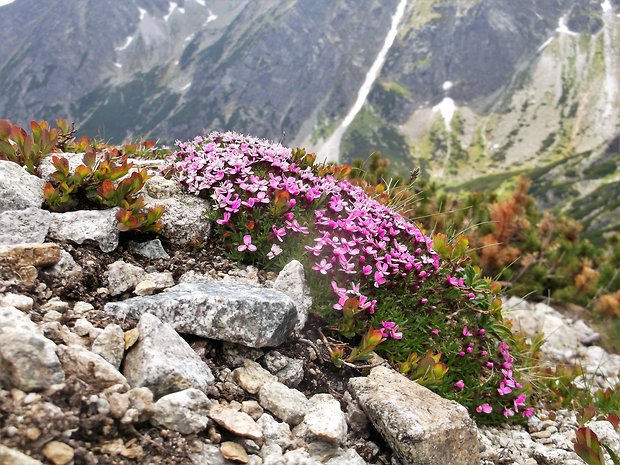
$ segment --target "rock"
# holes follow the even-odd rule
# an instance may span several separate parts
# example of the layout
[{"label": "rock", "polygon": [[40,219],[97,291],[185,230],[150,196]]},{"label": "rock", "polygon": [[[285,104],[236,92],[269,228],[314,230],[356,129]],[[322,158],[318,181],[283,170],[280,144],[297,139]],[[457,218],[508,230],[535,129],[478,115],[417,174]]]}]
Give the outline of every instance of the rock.
[{"label": "rock", "polygon": [[24,312],[27,312],[31,310],[34,304],[34,302],[31,297],[19,294],[11,293],[4,294],[0,294],[0,307],[13,307]]},{"label": "rock", "polygon": [[161,176],[154,176],[146,181],[144,188],[148,196],[154,199],[162,199],[184,195],[180,184],[176,179],[167,179]]},{"label": "rock", "polygon": [[147,274],[141,267],[127,263],[122,260],[118,260],[107,266],[107,271],[108,289],[111,295],[114,296],[121,294],[126,291],[134,289],[137,284],[145,278]]},{"label": "rock", "polygon": [[240,445],[234,442],[230,441],[226,441],[221,444],[220,449],[222,454],[225,459],[244,464],[249,462],[249,458],[244,448]]},{"label": "rock", "polygon": [[72,461],[74,456],[74,452],[73,448],[66,444],[62,442],[56,441],[51,441],[44,446],[43,451],[43,455],[55,465],[65,465]]},{"label": "rock", "polygon": [[154,405],[153,415],[150,421],[156,426],[161,426],[185,434],[190,434],[197,433],[205,429],[208,423],[207,413],[210,402],[206,395],[202,391],[192,388],[162,396]]},{"label": "rock", "polygon": [[262,350],[228,342],[224,342],[222,345],[222,357],[228,366],[237,367],[243,366],[246,359],[254,361],[263,356],[265,354]]},{"label": "rock", "polygon": [[209,412],[209,416],[214,422],[238,436],[244,437],[259,441],[262,441],[262,430],[252,418],[246,413],[221,405],[214,405]]},{"label": "rock", "polygon": [[260,451],[260,446],[254,441],[250,439],[244,438],[235,438],[235,442],[243,447],[245,451],[249,453],[250,454],[258,454]]},{"label": "rock", "polygon": [[453,401],[446,400],[389,368],[380,366],[372,369],[369,377],[350,378],[348,387],[378,431],[388,443],[399,458],[406,463],[443,463],[455,465],[479,463],[477,428],[464,407]]},{"label": "rock", "polygon": [[269,413],[265,413],[258,419],[257,423],[261,428],[264,440],[266,444],[271,443],[277,444],[280,448],[280,456],[283,450],[289,449],[293,444],[293,439],[289,424],[276,421]]},{"label": "rock", "polygon": [[126,384],[127,380],[116,368],[100,356],[80,346],[74,345],[70,346],[60,345],[57,350],[61,362],[64,369],[67,374],[76,376],[87,383],[98,387],[102,389],[117,384]]},{"label": "rock", "polygon": [[322,465],[321,462],[313,458],[306,450],[302,449],[297,449],[286,452],[283,456],[282,459],[282,465],[296,465],[300,464],[307,465]]},{"label": "rock", "polygon": [[298,314],[298,322],[295,327],[295,331],[300,331],[304,327],[307,320],[308,313],[312,306],[312,299],[309,287],[306,280],[303,266],[298,260],[293,260],[284,267],[278,275],[274,283],[273,288],[286,294],[292,299],[296,306]]},{"label": "rock", "polygon": [[4,465],[43,465],[41,462],[19,451],[10,448],[0,444],[0,463]]},{"label": "rock", "polygon": [[30,266],[37,267],[53,266],[59,262],[61,258],[61,249],[59,245],[54,243],[44,243],[41,244],[0,245],[0,265],[4,266],[17,268]]},{"label": "rock", "polygon": [[[42,157],[38,167],[38,172],[43,180],[52,180],[51,174],[57,171],[56,167],[52,164],[52,156]],[[54,153],[53,155],[57,156],[60,158],[64,158],[68,161],[70,172],[74,172],[77,167],[83,164],[84,153]]]},{"label": "rock", "polygon": [[69,304],[66,302],[61,300],[57,297],[54,297],[40,307],[41,312],[45,313],[51,311],[56,311],[63,314],[67,312],[69,308]]},{"label": "rock", "polygon": [[31,207],[37,208],[41,207],[44,199],[43,194],[44,181],[38,177],[30,174],[22,167],[15,163],[10,161],[0,160],[0,212],[4,212],[10,210],[19,210]]},{"label": "rock", "polygon": [[347,429],[346,417],[340,408],[340,403],[334,397],[329,394],[316,394],[306,403],[306,413],[301,423],[293,429],[293,434],[309,442],[313,440],[319,440],[338,445],[342,444],[346,441]]},{"label": "rock", "polygon": [[83,318],[78,318],[74,323],[73,330],[78,336],[85,337],[92,339],[96,338],[100,334],[102,330],[93,326],[89,321]]},{"label": "rock", "polygon": [[244,367],[237,368],[232,372],[233,379],[238,385],[250,394],[254,394],[258,393],[261,387],[267,382],[276,380],[277,379],[257,363],[246,359],[244,362]]},{"label": "rock", "polygon": [[39,327],[45,336],[45,337],[51,340],[57,344],[64,344],[68,346],[72,345],[85,346],[89,343],[71,331],[67,326],[63,325],[58,321],[45,321],[48,314],[51,315],[52,319],[56,318],[61,319],[63,315],[57,316],[61,313],[51,309],[49,312],[45,313],[44,320],[45,322]]},{"label": "rock", "polygon": [[151,295],[156,292],[174,286],[174,279],[172,273],[166,272],[162,272],[160,273],[149,273],[144,280],[139,282],[135,287],[134,294],[140,296]]},{"label": "rock", "polygon": [[289,388],[280,382],[274,381],[270,381],[263,384],[259,391],[259,402],[262,407],[270,411],[278,418],[293,426],[301,422],[306,412],[307,399],[302,392]]},{"label": "rock", "polygon": [[160,240],[158,239],[154,239],[149,241],[140,243],[131,241],[128,246],[130,252],[144,257],[152,260],[163,259],[168,259],[169,257],[168,253],[165,250]]},{"label": "rock", "polygon": [[27,392],[42,390],[50,386],[64,381],[64,372],[55,351],[56,347],[54,343],[42,335],[35,324],[19,310],[13,307],[0,307],[0,384],[6,384],[6,387],[14,387]]},{"label": "rock", "polygon": [[47,211],[37,208],[31,207],[24,210],[10,210],[0,213],[0,244],[38,243],[42,243],[47,235],[51,221],[51,214]]},{"label": "rock", "polygon": [[113,366],[118,370],[120,367],[124,353],[124,344],[125,346],[124,334],[121,327],[115,324],[109,324],[95,339],[92,346],[92,352],[100,356]]},{"label": "rock", "polygon": [[344,398],[347,403],[346,416],[347,422],[349,429],[362,437],[368,437],[369,434],[368,427],[369,420],[365,413],[361,408],[358,402],[352,398],[349,392],[345,392]]},{"label": "rock", "polygon": [[232,463],[225,459],[221,452],[219,446],[212,444],[201,444],[200,451],[196,452],[191,451],[188,455],[193,465],[229,465]]},{"label": "rock", "polygon": [[163,323],[156,317],[147,313],[142,316],[137,327],[139,332],[139,339],[126,354],[123,372],[132,387],[141,386],[149,387],[158,398],[167,394],[190,388],[196,388],[206,393],[214,378],[209,368],[191,348],[176,332],[169,324]]},{"label": "rock", "polygon": [[82,269],[75,261],[70,253],[64,250],[61,250],[61,257],[58,263],[50,267],[42,268],[40,271],[40,275],[43,280],[51,281],[55,287],[59,287],[78,282],[82,280]]},{"label": "rock", "polygon": [[283,465],[282,458],[283,452],[280,446],[273,442],[271,442],[264,445],[261,450],[261,456],[263,460],[263,465]]},{"label": "rock", "polygon": [[620,436],[609,421],[590,421],[585,426],[590,428],[597,436],[601,444],[610,448],[616,455],[620,456]]},{"label": "rock", "polygon": [[303,360],[294,359],[283,355],[277,351],[271,351],[265,355],[263,359],[264,364],[269,371],[277,377],[280,382],[290,387],[295,387],[303,380],[304,372]]},{"label": "rock", "polygon": [[354,449],[348,449],[340,454],[330,459],[326,463],[326,465],[366,465],[366,463]]},{"label": "rock", "polygon": [[165,209],[162,218],[162,228],[159,234],[167,239],[174,244],[183,246],[195,243],[201,243],[208,239],[211,229],[211,225],[207,218],[210,212],[209,201],[193,195],[177,194],[172,197],[166,197],[152,198],[149,193],[154,191],[153,187],[155,183],[161,183],[161,177],[146,189],[148,195],[144,196],[146,207],[152,207],[158,205],[162,205]]},{"label": "rock", "polygon": [[119,236],[119,231],[117,228],[117,221],[115,217],[118,208],[103,210],[84,210],[62,213],[52,213],[52,220],[48,236],[54,240],[67,241],[79,244],[88,243],[96,243],[102,251],[107,253],[115,250],[118,244]]},{"label": "rock", "polygon": [[258,402],[254,400],[247,400],[242,402],[241,411],[249,415],[256,421],[261,417],[264,411]]},{"label": "rock", "polygon": [[289,337],[297,321],[297,313],[294,305],[289,297],[277,291],[240,283],[211,282],[213,283],[185,283],[174,286],[165,292],[153,296],[132,298],[121,302],[113,302],[105,305],[104,310],[121,318],[130,317],[135,318],[144,313],[150,313],[169,323],[179,332],[213,339],[239,343],[251,347],[277,346]]}]

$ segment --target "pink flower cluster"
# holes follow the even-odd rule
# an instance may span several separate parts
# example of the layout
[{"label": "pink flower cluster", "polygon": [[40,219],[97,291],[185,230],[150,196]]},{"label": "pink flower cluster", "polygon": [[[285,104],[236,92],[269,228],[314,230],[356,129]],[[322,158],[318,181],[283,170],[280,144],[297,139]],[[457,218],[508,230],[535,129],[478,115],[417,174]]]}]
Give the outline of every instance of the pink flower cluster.
[{"label": "pink flower cluster", "polygon": [[[296,234],[311,235],[311,244],[304,247],[314,263],[312,269],[333,279],[333,288],[338,300],[333,307],[341,311],[346,301],[353,297],[359,309],[374,313],[376,302],[364,294],[363,289],[382,286],[412,274],[419,282],[430,277],[439,266],[439,257],[432,249],[432,241],[412,223],[367,195],[361,187],[355,186],[346,180],[338,180],[331,175],[319,176],[310,167],[302,168],[299,162],[294,160],[291,149],[259,139],[246,137],[232,132],[211,134],[207,137],[197,137],[188,143],[178,142],[178,151],[170,158],[179,175],[179,180],[191,193],[210,196],[216,209],[223,215],[215,221],[222,226],[232,223],[236,215],[262,207],[266,208],[278,202],[278,196],[285,192],[288,205],[271,227],[271,242],[280,242]],[[313,224],[305,224],[292,209],[296,206],[302,211],[307,211],[311,205],[314,212]],[[252,236],[246,234],[237,249],[243,252],[256,252]],[[275,243],[268,255],[272,259],[282,251]],[[400,333],[384,327],[386,337],[397,338]]]}]

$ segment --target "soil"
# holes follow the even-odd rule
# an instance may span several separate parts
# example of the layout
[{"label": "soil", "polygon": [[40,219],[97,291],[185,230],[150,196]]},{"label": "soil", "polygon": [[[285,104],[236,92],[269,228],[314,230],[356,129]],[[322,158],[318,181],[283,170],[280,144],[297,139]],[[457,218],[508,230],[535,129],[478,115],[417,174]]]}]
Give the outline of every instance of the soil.
[{"label": "soil", "polygon": [[[192,464],[187,454],[197,447],[197,442],[209,439],[209,430],[197,435],[182,435],[173,431],[151,427],[149,423],[133,425],[123,425],[108,414],[99,412],[97,401],[100,391],[72,375],[59,388],[36,394],[26,394],[18,390],[0,390],[0,443],[21,450],[47,464],[41,450],[51,440],[59,440],[71,446],[75,452],[74,465],[169,464]],[[62,286],[52,282],[37,285],[36,290],[8,289],[33,297],[35,304],[30,314],[32,321],[42,321],[45,311],[40,307],[54,296],[70,304],[80,301],[91,303],[95,309],[80,317],[86,317],[95,327],[103,328],[111,323],[118,323],[126,332],[138,323],[129,319],[121,321],[101,310],[104,304],[111,299],[107,294],[106,267],[118,259],[140,266],[148,272],[172,271],[176,283],[182,274],[193,271],[221,278],[227,274],[242,276],[249,272],[236,267],[235,263],[226,258],[216,244],[190,249],[174,249],[168,244],[163,244],[171,257],[167,259],[151,260],[129,252],[126,238],[113,253],[104,254],[97,247],[85,245],[60,244],[83,269],[82,279]],[[304,361],[304,378],[297,388],[309,397],[317,393],[329,393],[339,400],[344,412],[347,406],[344,396],[348,379],[362,373],[349,368],[338,369],[328,361],[325,351],[318,358],[315,353],[322,323],[321,316],[314,314],[309,319],[299,339],[288,341],[277,349],[281,354]],[[223,356],[223,343],[187,336],[186,341],[203,357],[216,377],[214,391],[209,398],[240,402],[256,398],[226,380],[232,367],[228,366]],[[371,429],[371,440],[377,447],[362,439],[351,444],[368,463],[387,464],[392,463],[391,451],[379,434]],[[276,274],[250,270],[257,275],[259,284],[274,279]],[[75,316],[68,312],[60,321],[71,328]],[[132,295],[128,293],[112,298],[119,301]],[[223,441],[227,439],[226,432],[220,431]]]}]

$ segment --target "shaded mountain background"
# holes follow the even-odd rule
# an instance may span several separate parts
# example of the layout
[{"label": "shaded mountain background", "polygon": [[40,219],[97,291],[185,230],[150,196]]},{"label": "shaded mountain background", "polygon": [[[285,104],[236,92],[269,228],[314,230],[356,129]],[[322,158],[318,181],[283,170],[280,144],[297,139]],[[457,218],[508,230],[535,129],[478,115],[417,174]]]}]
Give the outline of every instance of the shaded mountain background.
[{"label": "shaded mountain background", "polygon": [[[158,137],[169,142],[214,129],[231,129],[277,140],[285,130],[287,145],[300,144],[318,150],[347,113],[387,34],[398,0],[136,0],[18,0],[0,9],[0,115],[23,124],[30,119],[52,119],[62,115],[78,122],[82,133],[115,142],[140,137]],[[452,189],[508,188],[519,173],[533,177],[533,193],[543,207],[569,210],[590,228],[602,232],[620,229],[620,90],[620,1],[580,0],[410,0],[393,46],[365,105],[343,136],[340,158],[346,162],[378,150],[390,159],[393,170],[402,174],[417,166]]]}]

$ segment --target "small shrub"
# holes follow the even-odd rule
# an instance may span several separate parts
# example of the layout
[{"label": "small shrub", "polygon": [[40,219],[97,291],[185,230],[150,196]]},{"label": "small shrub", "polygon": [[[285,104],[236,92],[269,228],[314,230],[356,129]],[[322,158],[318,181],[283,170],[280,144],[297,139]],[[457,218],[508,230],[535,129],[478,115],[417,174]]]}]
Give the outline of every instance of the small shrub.
[{"label": "small shrub", "polygon": [[44,121],[38,122],[32,120],[30,124],[31,134],[19,126],[13,124],[8,120],[0,120],[0,159],[14,162],[25,167],[30,174],[36,174],[35,171],[42,157],[52,152],[55,148],[58,137],[58,129],[50,128],[48,123]]}]

